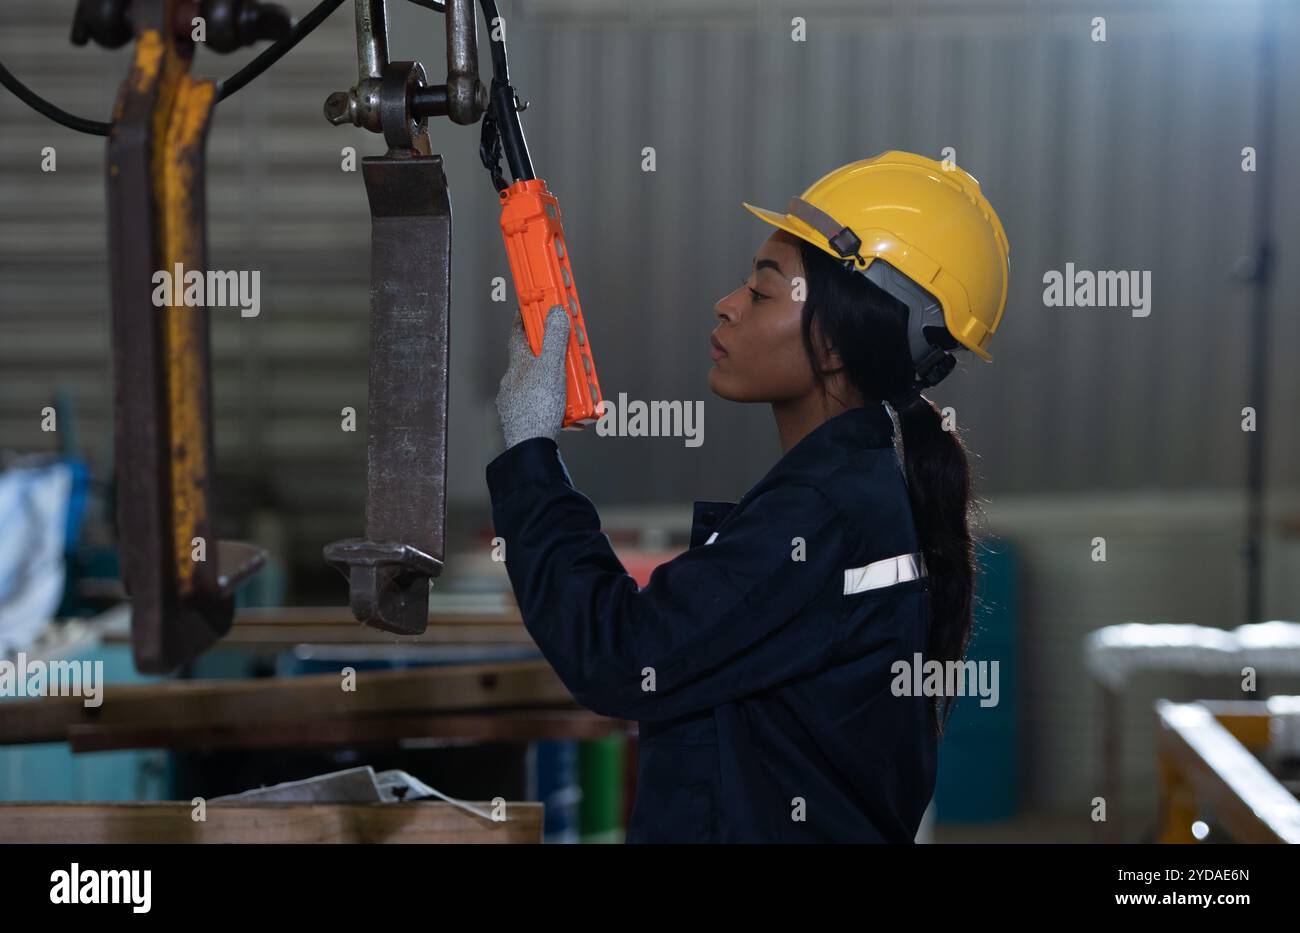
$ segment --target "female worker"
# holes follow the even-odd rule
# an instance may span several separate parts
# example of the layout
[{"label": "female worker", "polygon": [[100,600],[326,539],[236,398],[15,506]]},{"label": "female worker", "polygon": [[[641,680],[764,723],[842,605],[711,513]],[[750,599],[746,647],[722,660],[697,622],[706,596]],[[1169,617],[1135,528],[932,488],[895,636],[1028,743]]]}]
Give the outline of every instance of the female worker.
[{"label": "female worker", "polygon": [[955,662],[965,651],[972,620],[973,556],[968,521],[969,474],[962,445],[921,392],[951,372],[954,350],[967,349],[984,359],[1004,309],[1009,275],[1008,246],[1000,221],[974,178],[959,168],[908,153],[888,152],[829,172],[780,213],[743,205],[777,228],[761,246],[744,283],[717,303],[709,388],[724,399],[771,404],[784,454],[738,503],[696,502],[689,550],[656,569],[643,590],[625,571],[603,533],[593,504],[574,487],[556,445],[565,406],[564,348],[571,328],[564,309],[551,309],[541,355],[531,354],[519,321],[511,338],[510,363],[496,399],[507,449],[486,467],[494,522],[525,625],[576,701],[601,714],[640,721],[637,790],[627,841],[912,841],[934,790],[937,740],[953,697],[912,696],[910,668],[919,659]]}]

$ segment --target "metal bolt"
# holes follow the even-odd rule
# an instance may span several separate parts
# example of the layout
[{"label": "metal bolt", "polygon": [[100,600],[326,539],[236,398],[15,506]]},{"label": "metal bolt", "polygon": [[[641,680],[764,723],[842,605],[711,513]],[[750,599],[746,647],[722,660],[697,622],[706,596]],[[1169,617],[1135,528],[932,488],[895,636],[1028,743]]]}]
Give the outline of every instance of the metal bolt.
[{"label": "metal bolt", "polygon": [[340,125],[351,122],[354,109],[354,100],[350,93],[340,91],[329,94],[324,105],[324,115],[329,122],[334,125]]}]

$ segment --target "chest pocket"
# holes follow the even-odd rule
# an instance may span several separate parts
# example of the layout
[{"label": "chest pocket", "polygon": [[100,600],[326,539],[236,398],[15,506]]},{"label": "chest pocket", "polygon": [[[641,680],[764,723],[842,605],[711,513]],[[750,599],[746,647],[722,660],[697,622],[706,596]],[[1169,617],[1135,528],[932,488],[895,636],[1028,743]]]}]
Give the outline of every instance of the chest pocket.
[{"label": "chest pocket", "polygon": [[722,501],[696,501],[693,507],[693,517],[689,547],[693,548],[712,543],[717,537],[717,529],[731,512],[736,508],[737,503]]}]

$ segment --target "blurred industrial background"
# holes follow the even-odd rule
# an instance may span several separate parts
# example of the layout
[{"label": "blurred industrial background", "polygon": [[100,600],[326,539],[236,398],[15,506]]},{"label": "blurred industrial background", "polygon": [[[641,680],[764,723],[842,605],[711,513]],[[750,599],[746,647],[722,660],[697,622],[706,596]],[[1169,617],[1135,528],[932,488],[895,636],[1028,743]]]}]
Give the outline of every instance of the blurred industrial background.
[{"label": "blurred industrial background", "polygon": [[[564,208],[564,225],[606,398],[703,400],[704,442],[566,432],[560,445],[577,486],[594,501],[630,569],[684,546],[692,499],[738,499],[781,455],[769,408],[728,403],[709,393],[707,346],[715,301],[737,285],[766,234],[740,201],[777,208],[830,168],[892,148],[941,158],[949,146],[999,211],[1011,244],[1012,289],[990,366],[968,357],[932,397],[954,411],[973,453],[987,545],[978,655],[1003,659],[1001,717],[955,731],[944,755],[932,840],[1095,841],[1106,737],[1099,688],[1084,659],[1087,635],[1113,623],[1189,623],[1227,631],[1248,622],[1300,619],[1299,261],[1300,145],[1300,5],[1260,0],[808,0],[517,0],[502,3],[533,156]],[[341,148],[380,155],[380,139],[321,117],[325,95],[355,80],[354,22],[347,5],[263,77],[218,107],[208,146],[209,266],[262,271],[261,315],[213,312],[216,490],[225,532],[268,548],[271,564],[242,597],[246,605],[346,606],[346,582],[320,556],[324,544],[359,533],[365,499],[369,215],[360,175],[341,171]],[[112,400],[103,139],[65,131],[0,92],[0,446],[7,454],[59,452],[87,466],[89,500],[69,568],[64,613],[88,615],[112,602],[112,540],[103,498],[112,464]],[[494,405],[515,300],[492,301],[493,278],[509,278],[493,189],[478,159],[479,130],[431,121],[432,150],[444,154],[453,207],[447,571],[434,590],[468,594],[508,593],[503,571],[488,558],[491,525],[483,469],[503,447]],[[78,115],[107,120],[131,51],[69,45],[72,2],[8,0],[0,7],[0,61],[38,92]],[[1155,699],[1242,698],[1238,677],[1161,672],[1124,682],[1109,728],[1120,728],[1123,838],[1151,838],[1158,828]],[[1044,307],[1043,274],[1075,268],[1151,271],[1150,316],[1119,309]],[[1263,367],[1269,378],[1260,429],[1266,452],[1260,616],[1247,619],[1247,448],[1242,409],[1260,402],[1251,377]],[[438,77],[444,49],[440,16],[399,2],[389,12],[392,59],[419,59]],[[72,788],[39,786],[33,746],[0,752],[0,798],[105,798],[88,769]],[[1267,354],[1251,356],[1252,258],[1260,247],[1262,184],[1272,209]],[[162,777],[196,765],[130,751],[77,757],[77,762],[121,761],[135,794],[163,795]],[[538,793],[536,756],[587,756],[571,742],[535,742],[524,765],[505,756],[493,767],[532,769],[515,794]],[[228,75],[254,55],[199,52],[195,73]],[[252,787],[286,775],[241,760],[228,768]],[[1300,692],[1300,676],[1264,676],[1259,696]],[[443,790],[454,786],[454,767],[443,760],[425,778]],[[1257,172],[1242,171],[1243,148],[1263,146]],[[42,431],[41,410],[57,405],[61,430]],[[340,431],[341,409],[359,412],[359,431]],[[790,41],[793,16],[806,18],[807,42]],[[41,172],[40,152],[56,147],[57,172]],[[575,817],[547,838],[580,837]],[[1106,18],[1106,41],[1093,41],[1095,16]],[[1106,538],[1106,561],[1094,560],[1094,538]],[[334,765],[377,762],[354,752]]]}]

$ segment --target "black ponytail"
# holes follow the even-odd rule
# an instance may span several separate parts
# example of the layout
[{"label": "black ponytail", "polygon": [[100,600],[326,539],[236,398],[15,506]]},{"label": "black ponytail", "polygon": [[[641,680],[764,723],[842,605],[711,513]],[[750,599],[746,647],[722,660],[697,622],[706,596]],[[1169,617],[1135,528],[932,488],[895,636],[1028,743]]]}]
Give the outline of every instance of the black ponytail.
[{"label": "black ponytail", "polygon": [[[974,549],[970,527],[971,477],[965,448],[955,430],[945,430],[940,409],[917,392],[906,332],[907,307],[895,297],[822,250],[801,240],[799,244],[807,289],[802,322],[804,344],[818,385],[826,386],[813,341],[813,323],[822,342],[838,352],[847,379],[868,402],[888,401],[897,418],[913,517],[929,580],[932,610],[927,659],[945,663],[963,659],[972,630],[974,590]],[[932,708],[932,727],[941,735],[956,698],[943,697]]]},{"label": "black ponytail", "polygon": [[[974,553],[969,517],[971,479],[965,448],[954,430],[944,430],[941,413],[933,403],[919,395],[897,411],[913,515],[929,578],[933,611],[928,658],[944,662],[961,660],[966,653],[973,621]],[[936,710],[935,731],[941,733],[955,698],[945,696],[941,709]]]}]

